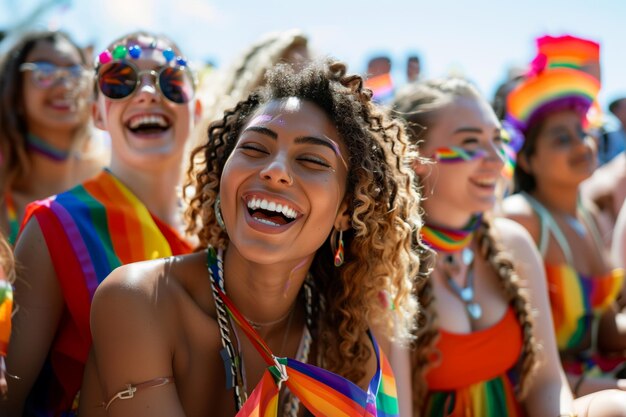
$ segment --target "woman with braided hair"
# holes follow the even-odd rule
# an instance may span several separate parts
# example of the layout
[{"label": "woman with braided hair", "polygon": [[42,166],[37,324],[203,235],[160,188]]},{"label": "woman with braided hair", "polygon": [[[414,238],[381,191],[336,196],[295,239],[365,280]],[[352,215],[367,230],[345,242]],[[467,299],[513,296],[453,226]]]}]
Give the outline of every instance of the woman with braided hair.
[{"label": "woman with braided hair", "polygon": [[[552,416],[623,415],[604,414],[594,407],[593,413],[587,412],[584,400],[575,403],[560,366],[552,326],[544,273],[535,247],[523,228],[508,219],[494,219],[489,213],[496,201],[496,188],[504,162],[500,125],[491,107],[470,83],[459,78],[413,84],[400,91],[395,100],[395,110],[406,119],[421,155],[435,161],[431,166],[417,159],[413,164],[425,197],[423,202],[425,222],[420,234],[431,262],[422,264],[421,275],[431,272],[428,279],[418,281],[417,290],[421,311],[413,354],[413,394],[416,416]],[[530,311],[537,311],[536,321]]]},{"label": "woman with braided hair", "polygon": [[[419,221],[413,174],[406,164],[410,149],[402,125],[388,118],[373,104],[360,76],[347,74],[344,63],[317,61],[300,70],[282,64],[270,72],[265,88],[241,101],[208,128],[208,141],[193,152],[189,189],[195,189],[188,212],[189,230],[197,234],[201,244],[195,254],[126,266],[113,272],[95,294],[91,318],[94,341],[94,361],[87,367],[80,415],[140,416],[269,416],[336,415],[365,416],[398,415],[396,383],[384,353],[393,336],[404,341],[410,334],[416,308],[412,285],[419,263],[413,248]],[[377,342],[369,328],[384,336]]]}]

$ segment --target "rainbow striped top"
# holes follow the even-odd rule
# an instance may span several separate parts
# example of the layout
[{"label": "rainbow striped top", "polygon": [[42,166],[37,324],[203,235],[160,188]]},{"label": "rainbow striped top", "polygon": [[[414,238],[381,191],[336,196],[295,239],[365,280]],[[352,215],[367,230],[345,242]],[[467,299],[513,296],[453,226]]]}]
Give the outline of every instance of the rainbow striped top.
[{"label": "rainbow striped top", "polygon": [[58,415],[70,409],[82,382],[83,369],[92,343],[89,321],[89,312],[92,299],[98,285],[118,266],[129,263],[191,252],[191,247],[176,231],[153,215],[136,196],[107,170],[94,178],[61,194],[27,205],[24,224],[34,219],[38,222],[45,240],[64,299],[64,312],[47,360],[30,395],[27,407],[32,407],[34,416]]},{"label": "rainbow striped top", "polygon": [[[261,379],[246,402],[235,417],[276,417],[278,413],[278,401],[280,388],[284,384],[300,401],[313,416],[320,417],[332,416],[355,417],[399,417],[399,409],[395,377],[388,361],[370,331],[367,332],[372,342],[377,360],[377,369],[369,384],[367,391],[343,377],[319,367],[292,359],[274,356],[269,347],[222,290],[218,286],[217,293],[224,303],[229,314],[241,328],[263,358],[268,366]],[[210,254],[209,269],[213,280],[219,280],[221,276],[215,254]]]},{"label": "rainbow striped top", "polygon": [[588,277],[578,273],[574,268],[567,264],[557,265],[545,264],[552,313],[558,346],[560,350],[565,350],[578,347],[590,332],[594,316],[604,311],[617,297],[624,283],[624,270],[616,269],[601,277]]}]

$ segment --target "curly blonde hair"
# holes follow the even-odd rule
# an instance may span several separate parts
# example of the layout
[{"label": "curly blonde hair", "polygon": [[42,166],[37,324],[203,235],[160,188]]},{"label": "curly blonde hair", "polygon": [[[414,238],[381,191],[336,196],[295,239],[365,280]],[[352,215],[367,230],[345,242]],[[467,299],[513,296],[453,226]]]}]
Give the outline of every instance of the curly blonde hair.
[{"label": "curly blonde hair", "polygon": [[[532,374],[537,364],[537,352],[539,348],[533,333],[533,323],[530,304],[525,292],[521,290],[520,280],[511,257],[502,246],[498,237],[494,234],[492,221],[488,215],[484,215],[482,223],[476,232],[476,239],[480,254],[497,274],[508,302],[513,308],[523,332],[523,345],[521,357],[517,367],[520,375],[520,383],[516,390],[520,401],[526,395]],[[425,141],[427,129],[437,123],[438,111],[458,97],[466,97],[478,100],[485,100],[480,94],[468,81],[456,78],[412,84],[398,93],[394,103],[394,110],[406,120],[412,132],[412,139],[416,144]],[[413,378],[413,398],[416,413],[421,413],[428,390],[425,375],[438,361],[439,353],[435,346],[439,337],[433,285],[431,279],[419,279],[415,286],[421,310],[417,326],[416,341],[412,354]],[[434,263],[435,252],[422,247],[422,256],[428,260],[421,264],[419,277],[427,277]]]},{"label": "curly blonde hair", "polygon": [[[346,195],[349,199],[352,228],[344,233],[345,263],[340,269],[334,266],[330,238],[317,250],[311,269],[319,294],[325,301],[326,308],[321,309],[316,332],[319,353],[326,368],[354,381],[364,378],[363,366],[371,352],[370,343],[363,335],[372,323],[376,323],[389,332],[388,336],[405,340],[410,338],[417,307],[413,292],[413,278],[419,266],[419,260],[412,248],[421,222],[418,213],[419,196],[414,185],[413,172],[407,167],[408,158],[413,157],[403,124],[386,116],[371,101],[371,92],[363,87],[363,79],[357,75],[349,75],[343,63],[328,60],[310,63],[305,69],[294,70],[290,65],[278,65],[269,75],[266,87],[225,112],[223,118],[211,124],[208,130],[208,142],[196,148],[191,155],[192,164],[188,171],[189,181],[184,190],[196,189],[187,209],[188,232],[198,234],[201,249],[207,246],[226,248],[229,236],[217,224],[213,206],[219,192],[220,178],[226,161],[235,146],[243,127],[257,108],[273,100],[295,97],[314,103],[323,110],[336,127],[348,150],[349,164]],[[382,295],[389,303],[381,302]]]}]

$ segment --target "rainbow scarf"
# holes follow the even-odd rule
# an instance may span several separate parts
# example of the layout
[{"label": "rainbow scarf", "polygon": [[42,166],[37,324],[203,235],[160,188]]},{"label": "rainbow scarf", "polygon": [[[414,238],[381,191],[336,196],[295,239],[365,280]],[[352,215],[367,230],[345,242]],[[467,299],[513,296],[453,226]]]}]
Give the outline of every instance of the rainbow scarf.
[{"label": "rainbow scarf", "polygon": [[8,346],[11,331],[11,321],[13,298],[13,293],[11,284],[0,275],[0,356],[7,356]]},{"label": "rainbow scarf", "polygon": [[124,264],[191,252],[191,247],[174,230],[151,214],[139,199],[106,169],[100,175],[62,194],[30,204],[27,208],[24,225],[34,217],[39,224],[47,246],[65,302],[65,312],[52,345],[49,358],[31,396],[33,406],[50,405],[38,415],[48,415],[51,411],[69,410],[81,384],[84,366],[92,343],[89,321],[89,312],[93,296],[99,284],[117,267]]},{"label": "rainbow scarf", "polygon": [[16,242],[19,230],[19,222],[16,207],[11,193],[7,190],[5,193],[5,201],[8,219],[9,229],[8,242],[12,247]]},{"label": "rainbow scarf", "polygon": [[479,417],[513,417],[524,416],[516,399],[513,386],[508,376],[502,375],[488,381],[477,383],[465,388],[454,391],[438,391],[430,392],[426,401],[423,416],[428,417],[465,417],[474,416]]},{"label": "rainbow scarf", "polygon": [[[274,356],[268,346],[237,309],[233,303],[217,285],[217,292],[224,303],[229,314],[241,328],[260,354],[268,366],[262,378],[242,408],[237,414],[237,417],[276,417],[278,413],[278,399],[281,386],[285,384],[293,395],[297,397],[310,413],[317,417],[334,416],[391,417],[399,415],[399,410],[395,380],[391,367],[373,336],[368,332],[373,344],[378,364],[377,371],[370,382],[367,393],[352,382],[327,370],[289,358],[281,358]],[[219,262],[213,248],[209,248],[209,267],[212,279],[217,280],[222,276],[219,270]]]},{"label": "rainbow scarf", "polygon": [[565,264],[556,266],[545,264],[553,320],[559,349],[563,350],[578,347],[591,329],[594,316],[605,310],[617,297],[624,283],[624,270],[617,269],[602,277],[586,277],[580,274],[570,266]]},{"label": "rainbow scarf", "polygon": [[473,216],[467,225],[461,229],[451,229],[426,223],[420,230],[421,237],[425,244],[437,252],[450,253],[459,251],[469,245],[473,238],[475,230],[479,227],[482,222],[482,214],[478,214]]}]

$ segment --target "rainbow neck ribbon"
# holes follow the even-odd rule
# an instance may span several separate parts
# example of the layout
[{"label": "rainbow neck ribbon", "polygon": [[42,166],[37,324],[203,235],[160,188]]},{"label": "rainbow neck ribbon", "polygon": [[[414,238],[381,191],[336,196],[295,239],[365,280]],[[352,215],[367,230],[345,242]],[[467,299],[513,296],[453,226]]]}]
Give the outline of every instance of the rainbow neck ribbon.
[{"label": "rainbow neck ribbon", "polygon": [[468,246],[472,240],[475,232],[482,222],[482,214],[478,214],[473,216],[465,227],[461,229],[452,229],[426,223],[422,228],[420,232],[422,239],[426,245],[437,252],[450,253],[456,252],[461,250]]},{"label": "rainbow neck ribbon", "polygon": [[4,199],[7,213],[9,229],[8,241],[10,245],[14,245],[18,235],[19,229],[19,223],[16,206],[11,193],[9,190],[6,190]]},{"label": "rainbow neck ribbon", "polygon": [[42,155],[50,159],[58,162],[62,162],[67,160],[71,154],[71,151],[67,150],[63,150],[56,147],[31,133],[26,134],[26,146],[29,151]]}]

